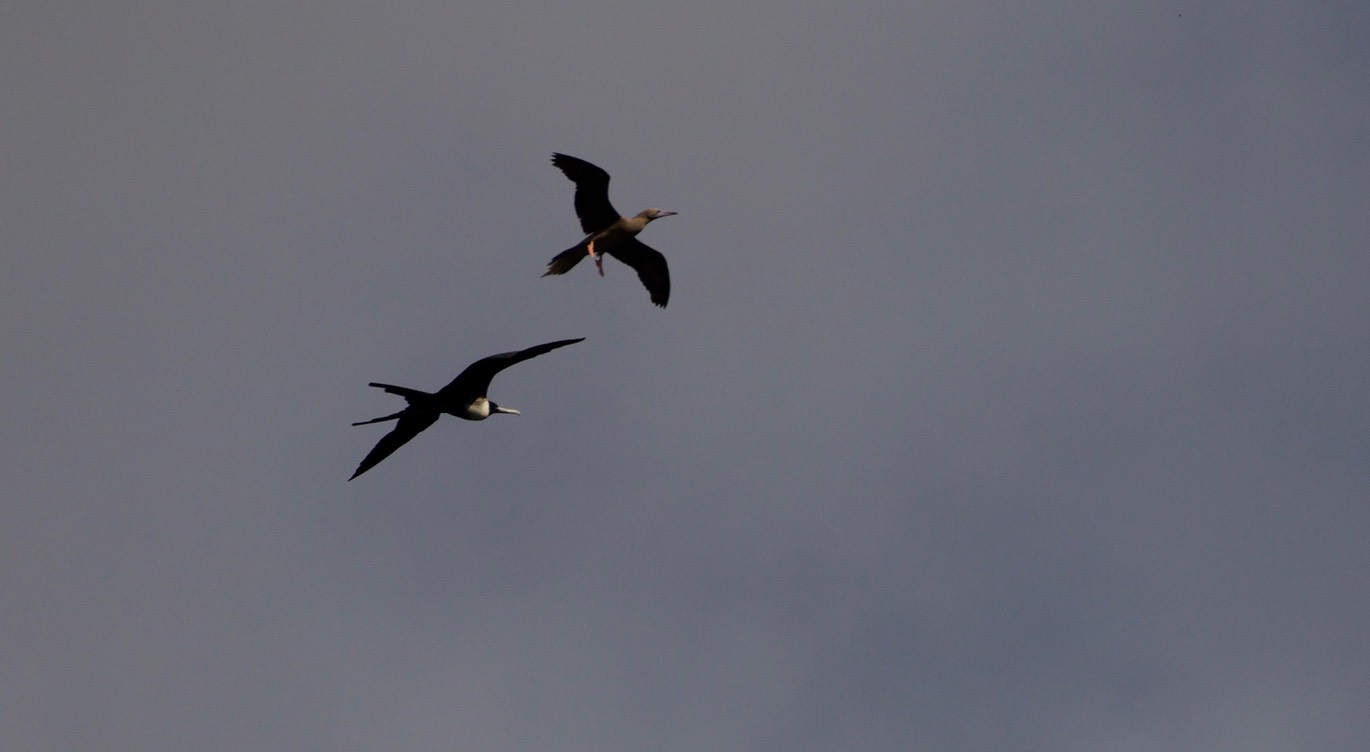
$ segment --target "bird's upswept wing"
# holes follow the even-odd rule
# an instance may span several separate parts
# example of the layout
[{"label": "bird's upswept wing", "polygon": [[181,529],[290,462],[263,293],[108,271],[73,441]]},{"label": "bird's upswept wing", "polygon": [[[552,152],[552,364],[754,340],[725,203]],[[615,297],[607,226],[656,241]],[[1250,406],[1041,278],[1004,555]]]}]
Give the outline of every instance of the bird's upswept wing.
[{"label": "bird's upswept wing", "polygon": [[439,418],[440,412],[433,410],[423,410],[408,408],[399,414],[397,426],[384,436],[380,440],[361,462],[350,479],[354,479],[379,463],[431,425]]},{"label": "bird's upswept wing", "polygon": [[670,292],[670,283],[668,267],[665,256],[634,238],[630,238],[606,251],[606,254],[616,258],[636,271],[641,281],[649,292],[652,303],[660,307],[666,307]]},{"label": "bird's upswept wing", "polygon": [[602,230],[620,218],[620,214],[611,204],[608,197],[608,187],[610,176],[602,169],[584,160],[564,154],[554,153],[551,162],[576,184],[574,202],[575,210],[583,231],[588,234]]},{"label": "bird's upswept wing", "polygon": [[541,344],[518,351],[502,353],[483,358],[471,364],[446,386],[437,393],[438,401],[444,404],[464,402],[468,403],[476,398],[485,396],[491,381],[496,374],[513,365],[546,353],[558,348],[583,341],[584,337]]}]

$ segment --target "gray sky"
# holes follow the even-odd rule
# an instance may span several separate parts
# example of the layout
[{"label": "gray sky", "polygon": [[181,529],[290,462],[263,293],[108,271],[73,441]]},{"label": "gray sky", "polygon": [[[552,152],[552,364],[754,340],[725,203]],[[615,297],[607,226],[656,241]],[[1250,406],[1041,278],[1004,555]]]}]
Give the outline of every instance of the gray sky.
[{"label": "gray sky", "polygon": [[[0,311],[4,520],[0,528],[0,748],[18,750],[1051,750],[1056,751],[1370,749],[1370,493],[1370,168],[1370,13],[1364,3],[1160,2],[643,3],[339,4],[11,4],[0,15]],[[605,167],[617,208],[679,210],[642,236],[670,259],[674,297],[661,312],[622,264],[540,280],[547,259],[579,239],[570,183],[548,163],[561,150]],[[586,341],[520,365],[496,378],[491,397],[524,413],[476,424],[446,418],[354,483],[344,481],[386,428],[347,426],[403,404],[365,384],[373,379],[434,390],[483,355],[581,335]]]}]

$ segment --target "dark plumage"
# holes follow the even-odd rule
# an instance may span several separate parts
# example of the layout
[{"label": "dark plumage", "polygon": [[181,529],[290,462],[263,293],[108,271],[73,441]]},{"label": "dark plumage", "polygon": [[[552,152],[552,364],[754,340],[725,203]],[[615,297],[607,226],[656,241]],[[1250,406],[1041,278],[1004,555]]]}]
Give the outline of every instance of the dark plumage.
[{"label": "dark plumage", "polygon": [[655,305],[665,307],[669,299],[670,283],[667,262],[662,254],[636,240],[635,236],[652,221],[677,213],[649,208],[632,217],[621,216],[608,199],[609,175],[602,169],[586,161],[564,154],[554,153],[551,162],[576,184],[574,202],[575,210],[586,237],[575,246],[555,256],[542,276],[565,274],[587,255],[594,259],[602,277],[603,273],[601,257],[607,253],[635,270]]},{"label": "dark plumage", "polygon": [[493,355],[472,363],[447,385],[434,394],[410,388],[373,382],[368,385],[381,388],[386,392],[404,397],[408,403],[406,408],[394,414],[351,424],[355,426],[397,419],[397,425],[381,439],[361,462],[349,481],[369,470],[434,423],[443,413],[468,420],[483,420],[495,413],[520,414],[518,410],[502,407],[487,399],[486,393],[494,376],[508,367],[567,345],[582,342],[584,337],[547,343],[517,351]]}]

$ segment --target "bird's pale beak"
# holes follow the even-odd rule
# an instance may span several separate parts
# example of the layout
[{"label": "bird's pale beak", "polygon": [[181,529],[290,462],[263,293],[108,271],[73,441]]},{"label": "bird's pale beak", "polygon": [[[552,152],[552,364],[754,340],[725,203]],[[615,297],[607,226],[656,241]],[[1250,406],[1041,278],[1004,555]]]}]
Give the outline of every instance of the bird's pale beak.
[{"label": "bird's pale beak", "polygon": [[494,412],[504,414],[521,415],[520,411],[516,409],[497,406],[494,408]]}]

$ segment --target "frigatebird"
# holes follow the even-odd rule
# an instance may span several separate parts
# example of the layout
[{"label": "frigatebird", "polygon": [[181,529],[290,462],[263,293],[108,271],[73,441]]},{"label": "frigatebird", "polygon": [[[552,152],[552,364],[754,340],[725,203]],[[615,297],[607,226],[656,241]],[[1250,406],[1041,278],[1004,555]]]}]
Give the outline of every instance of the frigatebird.
[{"label": "frigatebird", "polygon": [[608,199],[609,176],[606,171],[582,159],[555,152],[551,162],[575,183],[574,208],[586,237],[573,247],[556,255],[542,276],[565,274],[587,255],[595,261],[599,274],[603,276],[602,256],[608,254],[634,269],[650,295],[651,303],[664,308],[669,298],[670,284],[667,262],[662,254],[640,242],[635,238],[651,221],[678,213],[656,209],[647,209],[632,217],[621,216]]},{"label": "frigatebird", "polygon": [[447,385],[434,394],[401,386],[372,382],[369,386],[380,388],[387,393],[400,395],[408,401],[406,408],[393,414],[351,424],[357,426],[397,419],[396,427],[383,437],[360,463],[350,480],[354,479],[379,463],[431,425],[443,414],[474,421],[483,420],[494,414],[521,414],[518,410],[500,406],[487,398],[486,393],[493,377],[508,367],[567,345],[582,342],[584,337],[547,343],[518,351],[496,354],[472,363]]}]

